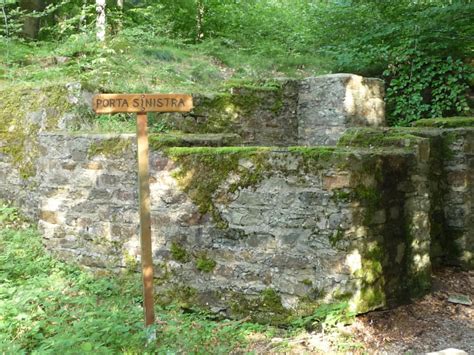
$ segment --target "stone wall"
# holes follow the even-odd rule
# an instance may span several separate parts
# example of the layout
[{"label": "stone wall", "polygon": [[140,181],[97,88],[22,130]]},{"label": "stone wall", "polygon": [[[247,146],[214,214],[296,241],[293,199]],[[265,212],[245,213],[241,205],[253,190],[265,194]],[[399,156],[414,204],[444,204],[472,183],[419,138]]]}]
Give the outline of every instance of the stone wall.
[{"label": "stone wall", "polygon": [[432,237],[433,241],[432,250],[433,259],[438,263],[461,266],[467,268],[474,268],[474,129],[450,129],[443,132],[441,136],[433,136],[433,131],[424,133],[426,135],[431,135],[431,140],[439,158],[434,165],[432,181],[437,199],[437,205],[432,212]]},{"label": "stone wall", "polygon": [[349,127],[367,126],[376,127],[385,126],[384,84],[381,79],[367,78],[351,74],[331,74],[306,79],[301,81],[282,81],[269,88],[254,88],[248,87],[231,89],[230,92],[211,96],[194,95],[195,109],[187,114],[168,114],[164,120],[167,125],[174,129],[187,133],[229,133],[238,134],[241,138],[241,143],[245,145],[275,145],[280,146],[303,145],[334,145]]},{"label": "stone wall", "polygon": [[[171,148],[151,154],[151,180],[153,252],[156,269],[157,293],[162,302],[177,301],[201,305],[237,318],[249,314],[257,321],[283,322],[292,314],[303,314],[319,303],[349,300],[353,309],[360,312],[401,303],[426,291],[429,286],[430,265],[429,222],[430,203],[427,178],[423,173],[426,157],[403,150],[374,152],[365,149],[325,148],[221,148]],[[37,166],[37,187],[39,224],[46,246],[61,258],[94,268],[135,269],[139,260],[139,249],[134,136],[119,136],[40,134],[39,145],[42,153]]]},{"label": "stone wall", "polygon": [[427,189],[430,197],[430,223],[431,257],[434,264],[454,265],[472,269],[474,265],[474,161],[473,156],[474,128],[459,128],[442,129],[430,128],[405,128],[376,130],[372,129],[355,129],[348,131],[339,143],[340,146],[351,147],[364,147],[372,149],[385,149],[389,147],[401,147],[405,149],[415,149],[420,155],[429,157],[426,165],[418,164],[422,170],[415,175],[414,179],[424,180],[425,175],[429,177]]},{"label": "stone wall", "polygon": [[[273,91],[260,111],[262,120],[253,111],[242,111],[250,88],[234,93],[238,98],[222,100],[220,108],[199,114],[197,109],[182,122],[181,134],[151,136],[151,178],[153,254],[156,270],[157,294],[161,302],[179,301],[184,305],[197,304],[233,317],[249,315],[256,321],[281,323],[293,315],[309,313],[319,303],[348,301],[357,313],[403,303],[426,292],[429,287],[432,264],[452,264],[473,268],[474,129],[346,129],[351,125],[361,125],[359,112],[365,108],[351,106],[348,97],[373,97],[371,109],[379,110],[377,95],[369,93],[380,89],[379,83],[371,84],[352,76],[341,75],[324,79],[308,79],[304,85],[289,84],[280,93]],[[0,198],[14,201],[29,215],[37,220],[47,248],[62,258],[95,269],[138,270],[139,252],[135,135],[103,135],[48,132],[68,123],[80,122],[81,115],[69,113],[85,97],[79,87],[69,86],[56,95],[39,94],[40,102],[28,106],[26,112],[9,115],[4,112],[0,135]],[[313,143],[319,128],[312,131],[310,123],[302,132],[302,116],[314,124],[330,116],[324,109],[317,115],[309,108],[319,103],[308,92],[321,94],[321,105],[333,105],[339,128],[327,143],[344,132],[336,147],[248,147],[249,143],[292,144],[295,140],[303,145]],[[215,135],[182,135],[183,131],[195,132],[201,123],[208,127],[228,127],[214,130]],[[344,105],[322,94],[326,85],[333,85]],[[167,116],[168,124],[177,124],[176,117]],[[2,103],[16,102],[4,97]],[[330,127],[329,120],[320,127]]]}]

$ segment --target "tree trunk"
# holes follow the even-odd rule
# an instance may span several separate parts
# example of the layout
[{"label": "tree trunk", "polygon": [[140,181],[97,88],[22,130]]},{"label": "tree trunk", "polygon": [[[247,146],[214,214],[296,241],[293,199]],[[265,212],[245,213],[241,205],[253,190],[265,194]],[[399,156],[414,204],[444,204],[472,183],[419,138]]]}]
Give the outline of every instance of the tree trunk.
[{"label": "tree trunk", "polygon": [[203,0],[196,0],[196,42],[200,42],[203,38],[204,36],[203,29],[203,25],[205,10]]},{"label": "tree trunk", "polygon": [[44,10],[45,6],[45,2],[42,0],[20,0],[20,8],[26,12],[27,14],[24,18],[22,32],[23,36],[27,38],[33,39],[37,39],[39,34],[40,26],[40,19],[37,17],[28,16],[28,13],[30,13],[34,11],[40,12]]},{"label": "tree trunk", "polygon": [[106,0],[96,0],[96,11],[97,15],[96,26],[96,36],[97,40],[101,42],[105,41],[106,23]]}]

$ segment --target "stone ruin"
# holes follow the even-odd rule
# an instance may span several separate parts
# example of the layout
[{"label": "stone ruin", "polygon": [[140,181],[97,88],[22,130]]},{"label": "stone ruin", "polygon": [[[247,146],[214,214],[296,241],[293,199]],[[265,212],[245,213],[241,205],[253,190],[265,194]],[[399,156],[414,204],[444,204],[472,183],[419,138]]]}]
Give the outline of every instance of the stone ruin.
[{"label": "stone ruin", "polygon": [[[284,81],[272,88],[234,88],[230,92],[210,96],[195,95],[195,108],[190,114],[160,114],[160,121],[173,130],[169,134],[150,134],[151,158],[152,235],[157,297],[161,303],[176,302],[186,307],[201,306],[231,317],[250,316],[255,322],[285,323],[294,316],[307,314],[323,303],[347,302],[353,311],[361,312],[398,305],[425,294],[430,288],[432,266],[444,264],[473,268],[474,224],[474,128],[387,128],[384,122],[383,81],[346,74],[335,74],[295,81]],[[0,99],[0,198],[14,201],[26,213],[37,220],[47,248],[62,259],[80,264],[95,270],[139,270],[138,206],[135,135],[69,133],[70,128],[88,124],[91,94],[83,90],[78,83],[26,92],[1,93]],[[20,96],[31,100],[18,101]]]}]

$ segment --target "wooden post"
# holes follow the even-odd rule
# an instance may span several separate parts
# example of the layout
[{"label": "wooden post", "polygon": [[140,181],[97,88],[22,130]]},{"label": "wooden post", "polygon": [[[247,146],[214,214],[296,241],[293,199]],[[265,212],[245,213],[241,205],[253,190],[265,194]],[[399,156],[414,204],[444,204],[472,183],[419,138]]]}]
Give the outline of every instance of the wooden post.
[{"label": "wooden post", "polygon": [[149,169],[149,155],[147,127],[147,113],[139,113],[137,116],[137,136],[138,158],[139,203],[140,207],[140,230],[141,252],[142,275],[143,279],[143,287],[145,322],[145,327],[153,324],[155,320],[154,311],[153,284],[153,267],[152,254],[151,231],[150,204]]},{"label": "wooden post", "polygon": [[[153,324],[155,320],[154,312],[153,287],[153,268],[151,234],[150,201],[149,170],[149,154],[147,124],[147,112],[190,112],[194,106],[191,95],[177,94],[98,94],[93,97],[93,108],[96,114],[131,113],[137,113],[137,131],[138,165],[139,199],[141,256],[143,285],[145,325],[147,327]],[[150,333],[149,341],[154,341],[154,335]],[[97,4],[106,0],[96,0]],[[153,328],[146,328],[150,330]]]}]

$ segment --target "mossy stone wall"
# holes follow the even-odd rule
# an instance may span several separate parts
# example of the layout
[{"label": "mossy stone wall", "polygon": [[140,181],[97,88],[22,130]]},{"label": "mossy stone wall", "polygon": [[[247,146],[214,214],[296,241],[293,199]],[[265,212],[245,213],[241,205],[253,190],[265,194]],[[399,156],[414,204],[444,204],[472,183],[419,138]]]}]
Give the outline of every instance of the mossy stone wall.
[{"label": "mossy stone wall", "polygon": [[[429,282],[429,244],[424,243],[430,208],[423,203],[425,192],[411,178],[420,174],[417,153],[401,149],[375,152],[371,150],[321,147],[173,147],[154,150],[150,158],[151,170],[152,228],[157,294],[160,302],[178,301],[184,305],[199,305],[233,317],[249,315],[256,321],[282,323],[308,312],[321,303],[349,301],[353,310],[360,312],[401,303],[424,292]],[[140,252],[137,222],[137,210],[135,143],[133,135],[76,135],[44,133],[38,137],[42,154],[37,162],[39,223],[47,247],[62,258],[75,261],[94,269],[125,270],[137,268]]]}]

